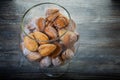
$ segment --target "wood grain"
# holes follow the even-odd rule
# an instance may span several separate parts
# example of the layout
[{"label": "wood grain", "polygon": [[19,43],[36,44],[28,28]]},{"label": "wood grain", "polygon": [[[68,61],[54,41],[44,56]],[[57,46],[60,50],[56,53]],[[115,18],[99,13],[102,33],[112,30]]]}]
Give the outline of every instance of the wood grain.
[{"label": "wood grain", "polygon": [[[72,17],[75,21],[77,25],[77,31],[80,35],[80,41],[79,39],[80,46],[74,58],[71,62],[68,73],[67,73],[63,76],[60,78],[58,78],[58,80],[71,79],[84,79],[104,78],[119,78],[120,74],[120,1],[114,0],[55,0],[55,3],[57,3],[65,7],[70,13]],[[20,35],[19,37],[20,31],[20,24],[22,16],[25,12],[28,9],[32,6],[38,3],[45,2],[53,2],[50,0],[7,0],[3,1],[0,1],[0,71],[1,77],[9,76],[11,79],[18,78],[23,79],[23,78],[27,79],[31,79],[35,78],[36,79],[40,78],[45,80],[49,77],[45,77],[37,65],[34,65],[28,62],[24,56],[22,54],[20,50],[19,45]],[[113,75],[114,77],[110,76]]]}]

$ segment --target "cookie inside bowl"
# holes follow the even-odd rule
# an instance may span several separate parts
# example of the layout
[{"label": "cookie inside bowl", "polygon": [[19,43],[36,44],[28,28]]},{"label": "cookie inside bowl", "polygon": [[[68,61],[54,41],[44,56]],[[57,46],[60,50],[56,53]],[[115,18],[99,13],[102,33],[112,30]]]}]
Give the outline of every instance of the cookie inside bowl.
[{"label": "cookie inside bowl", "polygon": [[75,31],[76,27],[75,23],[72,19],[67,17],[63,14],[59,8],[55,8],[55,7],[53,8],[49,8],[45,10],[44,15],[45,16],[40,16],[34,17],[27,22],[23,27],[22,25],[22,29],[24,33],[21,37],[22,37],[22,46],[25,46],[21,48],[23,49],[22,50],[25,55],[29,61],[35,62],[39,63],[41,68],[48,67],[52,67],[61,66],[63,65],[74,56],[75,52],[74,51],[74,45],[77,41],[78,39],[78,35]]}]

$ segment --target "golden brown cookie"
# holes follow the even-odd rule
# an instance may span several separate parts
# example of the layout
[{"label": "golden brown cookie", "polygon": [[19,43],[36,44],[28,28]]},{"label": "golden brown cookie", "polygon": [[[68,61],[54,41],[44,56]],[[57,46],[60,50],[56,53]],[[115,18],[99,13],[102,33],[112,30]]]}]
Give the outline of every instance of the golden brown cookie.
[{"label": "golden brown cookie", "polygon": [[77,34],[71,31],[67,31],[66,34],[64,29],[60,30],[59,33],[60,37],[63,33],[65,33],[60,39],[67,48],[69,48],[74,45],[74,44],[78,39],[78,38]]},{"label": "golden brown cookie", "polygon": [[50,57],[55,58],[60,55],[60,54],[62,51],[62,45],[61,44],[56,42],[56,44],[55,42],[56,47],[55,51],[50,55]]},{"label": "golden brown cookie", "polygon": [[47,16],[48,16],[55,13],[59,12],[59,9],[55,8],[49,8],[48,10],[47,8],[46,15]]},{"label": "golden brown cookie", "polygon": [[49,43],[47,41],[49,40],[48,36],[45,34],[41,32],[37,31],[36,31],[33,33],[35,38],[39,43],[40,44],[44,44]]},{"label": "golden brown cookie", "polygon": [[[36,41],[35,41],[32,33],[28,34],[30,35],[24,37],[24,44],[27,49],[31,51],[36,51],[38,47],[38,45]],[[28,36],[29,36],[29,37],[28,38]],[[31,40],[31,38],[32,38],[32,39]]]},{"label": "golden brown cookie", "polygon": [[37,22],[37,25],[39,29],[39,31],[43,31],[45,27],[45,22],[46,22],[44,18],[40,17]]},{"label": "golden brown cookie", "polygon": [[58,12],[53,14],[52,14],[47,17],[46,19],[51,22],[52,22],[58,17],[60,13]]},{"label": "golden brown cookie", "polygon": [[55,26],[60,29],[63,28],[65,28],[69,23],[69,22],[67,18],[63,16],[59,16],[59,18],[58,16],[54,23],[54,27]]},{"label": "golden brown cookie", "polygon": [[59,37],[65,35],[66,34],[68,30],[64,29],[59,29],[58,31]]},{"label": "golden brown cookie", "polygon": [[47,56],[51,54],[56,48],[56,45],[52,44],[45,44],[41,45],[38,49],[38,50],[42,57],[43,56]]},{"label": "golden brown cookie", "polygon": [[57,32],[55,28],[50,26],[49,26],[45,28],[45,33],[51,38],[49,39],[53,39],[57,38],[58,33]]}]

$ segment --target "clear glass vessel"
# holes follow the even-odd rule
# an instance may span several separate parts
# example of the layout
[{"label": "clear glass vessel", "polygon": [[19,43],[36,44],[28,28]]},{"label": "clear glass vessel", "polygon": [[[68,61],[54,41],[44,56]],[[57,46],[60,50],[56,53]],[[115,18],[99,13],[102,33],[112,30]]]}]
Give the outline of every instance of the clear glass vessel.
[{"label": "clear glass vessel", "polygon": [[[71,18],[70,14],[67,9],[60,5],[59,4],[46,2],[47,3],[41,3],[33,6],[26,11],[22,18],[21,27],[21,43],[22,43],[25,36],[27,36],[32,39],[36,41],[38,41],[34,39],[30,36],[28,36],[29,32],[27,29],[27,26],[26,25],[32,20],[33,20],[33,24],[30,25],[37,26],[34,24],[34,20],[32,19],[38,19],[40,17],[45,17],[45,10],[47,10],[49,8],[55,8],[59,9],[59,10],[63,15],[69,19],[69,25],[72,25],[76,23],[73,23]],[[66,60],[64,64],[60,66],[53,66],[45,67],[43,68],[39,67],[40,72],[42,72],[48,76],[53,77],[58,77],[66,73],[67,73],[68,70],[70,66],[70,62],[72,58],[68,60]],[[66,31],[60,36],[54,39],[47,41],[40,41],[42,42],[46,42],[53,43],[63,37],[68,31],[66,28]],[[74,53],[75,53],[74,57],[75,56],[79,47],[79,45],[78,41],[77,41],[74,46],[75,48]],[[34,62],[30,61],[30,63],[36,66],[39,66],[39,62]],[[22,48],[22,52],[23,54],[26,58],[27,60],[27,57],[26,57],[29,53],[26,54]],[[35,29],[30,29],[33,30]]]}]

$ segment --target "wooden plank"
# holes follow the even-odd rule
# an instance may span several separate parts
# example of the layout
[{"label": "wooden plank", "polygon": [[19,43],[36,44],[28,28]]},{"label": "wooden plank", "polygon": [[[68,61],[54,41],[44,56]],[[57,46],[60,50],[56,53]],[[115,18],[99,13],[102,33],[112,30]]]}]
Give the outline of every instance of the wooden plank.
[{"label": "wooden plank", "polygon": [[[69,68],[68,73],[59,79],[57,80],[68,79],[81,79],[80,75],[91,75],[91,76],[86,77],[88,78],[92,77],[93,78],[97,75],[113,75],[117,74],[117,77],[120,73],[120,44],[120,18],[120,11],[119,9],[120,5],[119,1],[107,0],[100,0],[102,1],[96,0],[85,0],[87,1],[81,0],[77,0],[75,1],[71,0],[67,1],[59,0],[55,0],[55,2],[60,4],[67,8],[70,13],[77,24],[77,30],[80,35],[80,46],[76,55],[72,60]],[[43,79],[48,79],[41,72],[41,68],[40,70],[38,64],[33,64],[28,61],[22,54],[22,52],[20,52],[19,45],[20,36],[19,38],[20,28],[20,22],[21,18],[25,11],[33,5],[40,2],[39,0],[28,0],[30,1],[24,0],[15,0],[9,1],[11,0],[7,0],[2,2],[0,2],[0,50],[0,74],[6,75],[13,79],[14,78],[24,78],[28,79],[31,78],[31,79],[35,78],[37,79],[43,77]],[[46,0],[45,1],[41,0],[41,2],[45,2]],[[49,1],[51,2],[53,1],[48,0]]]},{"label": "wooden plank", "polygon": [[[79,32],[77,33],[80,33],[80,41],[81,45],[86,46],[84,45],[88,46],[86,45],[91,46],[89,45],[94,46],[97,47],[95,46],[101,47],[99,46],[104,47],[115,47],[116,45],[116,49],[118,47],[119,49],[119,39],[120,41],[119,36],[120,33],[119,28],[119,24],[116,23],[112,24],[114,23],[109,24],[97,23],[91,23],[90,27],[89,24],[81,25],[82,24],[76,25],[81,27],[78,27],[78,29]],[[4,42],[9,42],[9,41],[13,42],[11,44],[15,42],[12,40],[16,40],[18,42],[20,37],[19,36],[19,32],[20,28],[19,24],[7,25],[8,24],[4,25],[4,24],[0,26],[2,27],[0,27],[2,31],[0,33],[1,40],[4,40]],[[13,29],[9,28],[12,26]],[[9,27],[4,27],[7,26]],[[110,26],[107,26],[108,25]]]}]

